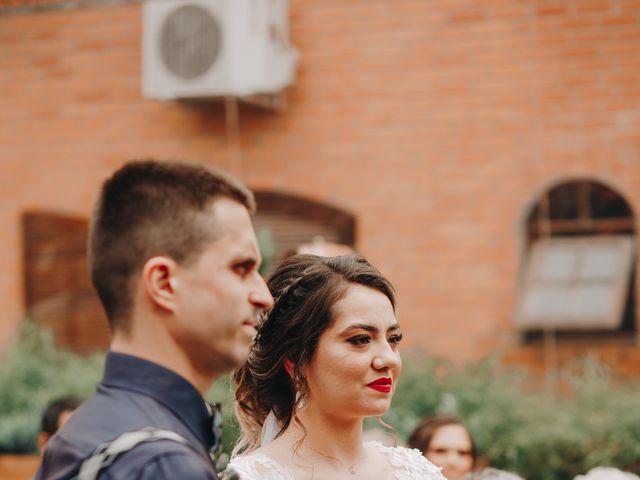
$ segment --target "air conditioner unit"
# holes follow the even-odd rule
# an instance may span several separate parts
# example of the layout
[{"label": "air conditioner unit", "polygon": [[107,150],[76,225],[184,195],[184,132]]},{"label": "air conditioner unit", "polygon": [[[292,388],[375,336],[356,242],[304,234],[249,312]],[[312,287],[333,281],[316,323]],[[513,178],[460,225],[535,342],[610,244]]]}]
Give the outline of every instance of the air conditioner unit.
[{"label": "air conditioner unit", "polygon": [[278,93],[293,82],[298,53],[289,43],[287,0],[150,0],[143,4],[142,74],[143,95],[148,98],[167,99],[230,96],[238,97]]}]

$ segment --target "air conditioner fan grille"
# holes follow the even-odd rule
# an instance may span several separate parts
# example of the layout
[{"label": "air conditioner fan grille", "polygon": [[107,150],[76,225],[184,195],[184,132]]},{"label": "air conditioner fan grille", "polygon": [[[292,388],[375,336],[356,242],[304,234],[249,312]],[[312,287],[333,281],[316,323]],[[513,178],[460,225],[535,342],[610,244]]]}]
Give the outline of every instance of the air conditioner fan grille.
[{"label": "air conditioner fan grille", "polygon": [[207,72],[215,62],[221,50],[222,28],[218,20],[208,10],[196,5],[185,5],[174,10],[166,18],[160,33],[160,55],[167,69],[178,78],[188,80],[196,78]]}]

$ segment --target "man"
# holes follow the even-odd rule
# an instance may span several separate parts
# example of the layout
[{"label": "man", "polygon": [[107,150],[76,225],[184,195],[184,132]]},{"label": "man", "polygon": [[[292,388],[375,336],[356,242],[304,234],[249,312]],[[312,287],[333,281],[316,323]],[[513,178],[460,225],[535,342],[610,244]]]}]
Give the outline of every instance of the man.
[{"label": "man", "polygon": [[81,403],[79,399],[71,396],[66,396],[51,401],[46,408],[42,418],[41,430],[38,436],[37,441],[38,450],[42,453],[47,442],[69,419],[74,411]]},{"label": "man", "polygon": [[[91,276],[110,323],[112,340],[106,363],[104,377],[95,395],[79,408],[47,446],[37,479],[67,479],[76,477],[84,461],[83,471],[89,466],[100,473],[85,478],[117,479],[216,479],[208,451],[218,440],[212,431],[212,411],[203,398],[217,376],[245,362],[259,312],[272,306],[273,300],[258,270],[261,259],[250,217],[255,208],[252,194],[234,178],[209,168],[178,162],[160,162],[150,160],[126,164],[105,182],[93,216],[90,230],[89,253]],[[146,441],[131,440],[131,432],[142,432],[153,428],[155,437]]]}]

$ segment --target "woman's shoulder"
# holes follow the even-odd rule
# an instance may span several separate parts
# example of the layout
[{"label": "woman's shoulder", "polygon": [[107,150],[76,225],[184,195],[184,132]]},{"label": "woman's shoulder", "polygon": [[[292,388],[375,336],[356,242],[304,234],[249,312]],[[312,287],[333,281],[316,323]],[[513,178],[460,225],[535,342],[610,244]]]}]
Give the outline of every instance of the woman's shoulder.
[{"label": "woman's shoulder", "polygon": [[230,461],[225,471],[226,478],[233,478],[233,473],[237,474],[241,480],[294,480],[292,476],[286,467],[280,464],[266,454],[258,452],[252,452],[252,453],[235,456]]},{"label": "woman's shoulder", "polygon": [[445,480],[441,473],[441,469],[433,464],[427,459],[423,455],[419,450],[402,447],[396,447],[386,446],[379,442],[375,441],[366,443],[372,448],[376,449],[387,457],[391,465],[395,475],[396,480],[414,479],[437,480]]}]

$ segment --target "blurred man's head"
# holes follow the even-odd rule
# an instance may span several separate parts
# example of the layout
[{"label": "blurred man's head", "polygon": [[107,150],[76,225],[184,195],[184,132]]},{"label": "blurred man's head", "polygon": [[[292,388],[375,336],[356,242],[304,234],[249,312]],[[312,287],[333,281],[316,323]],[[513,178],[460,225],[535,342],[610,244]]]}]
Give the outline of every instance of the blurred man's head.
[{"label": "blurred man's head", "polygon": [[80,405],[81,401],[73,396],[59,398],[53,401],[48,405],[43,415],[41,429],[37,441],[39,450],[42,451],[47,442],[70,417],[74,410]]},{"label": "blurred man's head", "polygon": [[234,177],[212,167],[184,162],[145,160],[129,162],[117,171],[104,183],[92,217],[89,242],[89,261],[92,280],[107,315],[111,329],[129,331],[131,327],[131,313],[135,290],[145,263],[151,258],[159,255],[169,257],[180,265],[189,265],[195,263],[208,245],[222,235],[225,227],[211,212],[212,203],[221,198],[234,200],[251,215],[255,210],[255,201],[252,193]]},{"label": "blurred man's head", "polygon": [[90,228],[89,257],[92,280],[109,319],[112,332],[111,351],[146,359],[168,368],[188,380],[204,395],[217,376],[245,362],[254,336],[259,312],[272,306],[273,300],[259,271],[261,256],[250,215],[255,211],[254,195],[235,177],[209,166],[173,161],[144,160],[128,162],[106,180],[96,205]]}]

